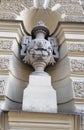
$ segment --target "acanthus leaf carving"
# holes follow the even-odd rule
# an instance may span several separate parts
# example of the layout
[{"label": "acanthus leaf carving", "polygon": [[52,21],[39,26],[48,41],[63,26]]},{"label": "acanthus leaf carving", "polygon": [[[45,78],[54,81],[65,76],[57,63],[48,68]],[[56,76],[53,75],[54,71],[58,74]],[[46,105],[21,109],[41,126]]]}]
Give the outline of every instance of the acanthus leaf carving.
[{"label": "acanthus leaf carving", "polygon": [[67,42],[68,48],[69,51],[74,52],[84,52],[84,46],[83,42],[79,42],[69,41],[71,42]]},{"label": "acanthus leaf carving", "polygon": [[2,12],[4,13],[0,13],[0,19],[5,19],[8,20],[6,19],[11,20],[17,19],[15,18],[18,16],[13,13],[7,12]]},{"label": "acanthus leaf carving", "polygon": [[0,5],[0,10],[3,10],[4,8],[5,12],[7,11],[11,11],[13,13],[19,14],[20,12],[24,10],[24,8],[21,4],[20,2],[16,2],[12,1],[14,2],[2,2]]},{"label": "acanthus leaf carving", "polygon": [[10,58],[5,56],[1,56],[0,59],[0,70],[8,70],[9,64],[9,62]]},{"label": "acanthus leaf carving", "polygon": [[74,7],[72,3],[67,5],[65,4],[66,5],[62,5],[62,7],[57,10],[61,13],[64,13],[69,15],[74,14],[72,15],[76,14],[78,15],[79,14],[83,15],[82,14],[83,10],[81,6],[79,4],[75,4]]},{"label": "acanthus leaf carving", "polygon": [[12,40],[6,40],[0,39],[0,50],[4,50],[11,51],[13,43]]},{"label": "acanthus leaf carving", "polygon": [[70,15],[65,15],[67,16],[63,19],[61,19],[61,21],[65,21],[78,22],[84,22],[84,18],[83,13],[78,15],[72,15],[74,14]]},{"label": "acanthus leaf carving", "polygon": [[75,97],[84,98],[84,81],[73,81],[73,83],[72,81],[73,85]]},{"label": "acanthus leaf carving", "polygon": [[83,60],[79,59],[72,59],[70,60],[71,70],[73,72],[84,72],[84,60],[82,59]]},{"label": "acanthus leaf carving", "polygon": [[5,81],[4,80],[0,80],[0,95],[4,95],[5,89]]}]

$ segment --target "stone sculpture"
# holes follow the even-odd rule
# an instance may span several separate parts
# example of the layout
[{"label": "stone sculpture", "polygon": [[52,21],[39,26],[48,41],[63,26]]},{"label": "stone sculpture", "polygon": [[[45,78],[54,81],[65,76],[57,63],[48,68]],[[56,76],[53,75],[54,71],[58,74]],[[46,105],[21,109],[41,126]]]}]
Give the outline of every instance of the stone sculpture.
[{"label": "stone sculpture", "polygon": [[[31,32],[31,36],[24,36],[21,43],[21,48],[22,46],[21,52],[21,56],[24,62],[29,64],[33,66],[35,70],[29,77],[29,82],[28,87],[24,90],[23,101],[23,110],[32,111],[49,112],[57,112],[57,108],[56,93],[54,89],[52,88],[51,83],[51,77],[47,74],[49,73],[44,72],[45,67],[49,64],[54,64],[59,57],[58,48],[58,44],[55,38],[49,37],[49,31],[42,21],[38,22],[36,26],[35,26]],[[38,106],[39,104],[39,108]]]},{"label": "stone sculpture", "polygon": [[[41,21],[39,22],[38,23],[32,31],[32,33],[31,31],[32,36],[24,36],[21,43],[22,48],[21,51],[21,57],[22,57],[24,62],[32,65],[35,69],[36,71],[37,67],[35,65],[36,62],[39,62],[39,66],[41,61],[41,63],[44,62],[44,69],[46,65],[50,64],[54,64],[59,57],[58,48],[58,44],[56,40],[56,38],[48,37],[49,35],[49,33],[48,29],[47,29],[42,21]],[[33,37],[34,39],[31,38]],[[48,38],[48,41],[47,39]]]}]

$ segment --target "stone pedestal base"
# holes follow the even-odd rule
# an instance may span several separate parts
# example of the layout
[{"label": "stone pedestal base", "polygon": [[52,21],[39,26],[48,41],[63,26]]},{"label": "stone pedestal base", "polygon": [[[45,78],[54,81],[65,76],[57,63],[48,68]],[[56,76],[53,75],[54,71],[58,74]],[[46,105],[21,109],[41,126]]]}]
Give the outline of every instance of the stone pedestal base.
[{"label": "stone pedestal base", "polygon": [[23,98],[23,104],[22,109],[25,111],[41,112],[43,112],[56,113],[57,111],[57,106],[56,91],[52,88],[51,83],[51,77],[47,75],[48,76],[44,75],[46,76],[36,75],[30,75],[29,79],[29,83],[27,87],[24,91]]}]

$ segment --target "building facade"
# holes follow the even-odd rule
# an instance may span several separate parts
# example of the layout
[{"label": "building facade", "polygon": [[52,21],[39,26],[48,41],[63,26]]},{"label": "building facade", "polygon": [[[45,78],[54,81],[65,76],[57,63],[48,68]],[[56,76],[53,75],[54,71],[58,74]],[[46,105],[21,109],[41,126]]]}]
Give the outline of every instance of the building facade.
[{"label": "building facade", "polygon": [[[84,0],[40,0],[1,0],[0,5],[0,45],[0,110],[0,130],[45,130],[47,129],[52,130],[84,130]],[[23,36],[31,36],[31,32],[38,21],[43,21],[50,32],[49,37],[53,37],[57,39],[59,55],[59,58],[54,65],[48,65],[45,70],[51,77],[51,81],[53,88],[56,92],[57,97],[56,102],[57,100],[57,112],[52,112],[26,111],[22,111],[23,95],[24,89],[26,88],[29,82],[29,76],[34,70],[32,66],[24,63],[20,55],[21,47],[21,43]],[[39,105],[41,100],[39,99]]]}]

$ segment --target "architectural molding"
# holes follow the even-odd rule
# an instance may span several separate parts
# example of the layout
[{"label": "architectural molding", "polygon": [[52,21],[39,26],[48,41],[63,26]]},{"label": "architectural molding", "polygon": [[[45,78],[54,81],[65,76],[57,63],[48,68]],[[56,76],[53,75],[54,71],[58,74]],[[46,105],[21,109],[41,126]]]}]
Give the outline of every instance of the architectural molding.
[{"label": "architectural molding", "polygon": [[9,60],[10,60],[9,56],[3,56],[5,55],[1,56],[0,57],[0,70],[8,70],[9,64]]},{"label": "architectural molding", "polygon": [[78,57],[83,57],[84,55],[84,43],[83,45],[84,42],[82,41],[72,40],[68,41],[70,40],[68,40],[64,41],[64,42],[60,47],[60,51],[59,49],[60,53],[60,61],[64,59],[64,58],[68,56],[71,57],[71,56]]},{"label": "architectural molding", "polygon": [[16,39],[16,40],[19,44],[23,35],[28,34],[25,29],[23,23],[24,22],[17,20],[19,21],[13,20],[0,20],[0,37],[6,39],[4,38],[10,39],[14,39],[12,38]]},{"label": "architectural molding", "polygon": [[80,52],[83,53],[84,51],[84,42],[79,42],[81,41],[77,42],[79,41],[66,41],[68,51],[73,52],[78,52],[76,53]]},{"label": "architectural molding", "polygon": [[69,22],[65,21],[67,22],[63,21],[61,22],[59,22],[57,27],[53,34],[55,37],[56,35],[58,40],[59,38],[59,45],[61,45],[67,40],[72,41],[74,39],[76,41],[83,41],[84,39],[84,28],[83,24],[84,26],[84,22],[76,22],[72,21],[74,22],[71,22],[67,21]]},{"label": "architectural molding", "polygon": [[[0,62],[0,109],[4,101],[6,103],[2,109],[9,111],[0,111],[0,130],[19,130],[17,129],[24,130],[22,129],[29,130],[27,129],[36,130],[47,130],[45,129],[54,130],[58,130],[56,129],[63,130],[61,129],[68,130],[83,130],[84,124],[84,65],[84,9],[83,0],[1,0],[0,3]],[[29,34],[34,26],[39,20],[43,20],[48,28],[50,32],[49,37],[55,37],[59,43],[60,59],[56,61],[56,65],[52,67],[50,66],[45,70],[51,75],[52,79],[52,84],[54,88],[57,92],[57,101],[58,113],[43,113],[31,112],[27,111],[27,112],[22,111],[23,92],[29,82],[29,76],[33,71],[32,67],[25,65],[20,56],[21,41],[23,36],[32,36]],[[50,55],[47,45],[42,40],[38,41],[34,41],[32,38],[36,46],[30,44],[30,48],[28,48],[28,43],[27,46],[28,52],[32,54],[32,57],[36,56],[37,59],[37,54],[47,56],[45,55]],[[38,77],[36,83],[34,82],[35,78],[33,76],[31,83],[34,84],[34,89],[36,85],[37,90],[38,91],[40,89],[41,94],[36,92],[36,96],[38,95],[38,99],[39,101],[37,107],[42,104],[40,96],[42,94],[41,87],[43,90],[44,102],[48,98],[50,104],[50,99],[52,98],[52,94],[48,97],[45,93],[46,86],[49,82],[49,80],[46,80],[46,84],[42,88],[41,85],[45,83],[40,81]],[[38,47],[42,44],[36,44],[37,43],[43,42],[45,46],[39,51]],[[51,9],[58,4],[61,4],[57,10]],[[78,114],[82,115],[82,120],[80,120]],[[55,55],[56,49],[53,52],[53,58]],[[32,93],[31,95],[34,100],[34,94]],[[27,105],[29,97],[27,98],[26,103]],[[50,105],[53,106],[53,99]],[[70,114],[61,114],[65,112]],[[24,53],[27,51],[25,47]],[[26,58],[24,62],[28,62]],[[10,112],[10,109],[15,110]],[[25,27],[25,20],[27,25]],[[43,105],[46,106],[47,102]],[[55,47],[53,46],[53,51]],[[46,61],[48,60],[46,57]],[[47,107],[49,109],[48,104]],[[48,38],[45,39],[48,40]],[[37,87],[38,83],[38,89]],[[7,110],[6,106],[7,104]],[[41,79],[42,81],[42,76]],[[4,95],[5,92],[5,97]]]},{"label": "architectural molding", "polygon": [[19,1],[13,1],[13,2],[10,0],[8,1],[10,2],[2,0],[0,4],[0,10],[2,10],[3,12],[3,10],[12,12],[13,13],[19,14],[22,10],[23,12],[24,7],[21,5]]},{"label": "architectural molding", "polygon": [[70,59],[71,72],[76,72],[83,73],[84,75],[84,59],[77,58],[75,59]]},{"label": "architectural molding", "polygon": [[62,80],[67,77],[72,75],[76,76],[80,75],[82,78],[84,75],[84,61],[83,57],[71,57],[67,55],[67,56],[60,60],[58,64],[57,65],[50,68],[50,70],[48,67],[47,72],[49,72],[49,73],[52,77],[52,82],[56,82]]},{"label": "architectural molding", "polygon": [[58,12],[63,13],[65,13],[67,15],[73,15],[71,14],[76,15],[77,13],[77,15],[81,14],[82,15],[83,10],[81,6],[79,4],[75,3],[73,7],[73,3],[68,3],[68,5],[66,4],[62,5],[62,7],[58,9]]},{"label": "architectural molding", "polygon": [[[76,126],[79,120],[78,117],[80,116],[65,114],[55,114],[41,113],[37,113],[21,112],[22,111],[18,112],[17,111],[15,112],[8,112],[8,122],[10,130],[14,129],[17,130],[19,129],[22,130],[24,127],[25,129],[26,130],[29,128],[32,130],[35,129],[35,128],[41,130],[39,129],[44,129],[44,130],[48,129],[52,130],[50,129],[56,129],[63,130],[61,129],[71,130],[75,130],[74,128],[76,128]],[[79,130],[79,126],[78,128],[76,130]],[[74,123],[75,120],[75,125]],[[20,125],[17,124],[19,123]],[[78,118],[75,118],[76,117]]]},{"label": "architectural molding", "polygon": [[0,80],[0,95],[4,95],[5,87],[5,80]]},{"label": "architectural molding", "polygon": [[7,39],[0,39],[0,51],[11,51],[13,43],[14,42],[10,39],[11,40]]},{"label": "architectural molding", "polygon": [[82,15],[76,16],[78,15],[72,15],[74,14],[70,15],[65,15],[67,16],[63,19],[61,19],[61,21],[68,22],[84,22],[84,17],[82,12]]},{"label": "architectural molding", "polygon": [[7,83],[8,79],[9,76],[7,75],[8,76],[4,75],[0,75],[0,100],[2,95],[3,96],[4,96]]},{"label": "architectural molding", "polygon": [[78,98],[84,98],[84,81],[72,81],[73,88],[75,97]]},{"label": "architectural molding", "polygon": [[4,13],[0,13],[0,19],[3,19],[8,20],[6,19],[10,20],[9,19],[13,20],[17,18],[17,15],[13,14],[15,13],[6,12],[2,12]]}]

